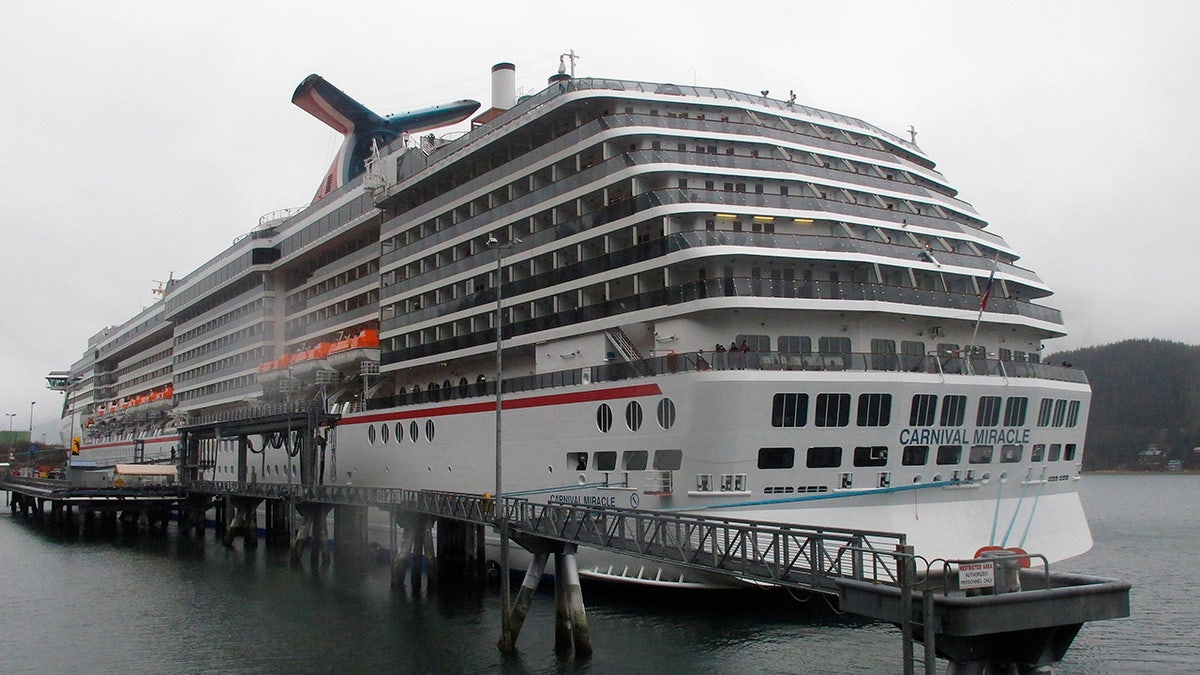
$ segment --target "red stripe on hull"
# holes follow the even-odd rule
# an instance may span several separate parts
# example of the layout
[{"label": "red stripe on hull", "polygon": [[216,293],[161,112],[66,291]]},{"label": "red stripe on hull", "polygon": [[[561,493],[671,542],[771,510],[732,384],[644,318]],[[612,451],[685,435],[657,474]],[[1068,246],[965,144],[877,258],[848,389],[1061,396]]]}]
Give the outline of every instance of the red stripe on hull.
[{"label": "red stripe on hull", "polygon": [[[575,403],[647,396],[661,395],[661,388],[656,384],[644,384],[617,388],[538,396],[503,401],[503,410],[510,410],[571,404]],[[341,422],[345,424],[361,424],[422,417],[434,417],[494,411],[496,405],[494,401],[454,405],[425,409],[360,416]]]}]

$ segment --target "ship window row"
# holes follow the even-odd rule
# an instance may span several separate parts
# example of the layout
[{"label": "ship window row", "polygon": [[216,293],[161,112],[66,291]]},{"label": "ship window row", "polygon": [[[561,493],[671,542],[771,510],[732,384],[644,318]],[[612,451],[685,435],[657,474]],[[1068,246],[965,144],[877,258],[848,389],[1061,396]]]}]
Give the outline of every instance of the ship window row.
[{"label": "ship window row", "polygon": [[364,192],[322,217],[313,222],[294,234],[286,237],[279,246],[281,257],[285,259],[306,246],[322,238],[340,228],[353,222],[374,209],[373,201],[370,193]]},{"label": "ship window row", "polygon": [[[962,395],[915,394],[911,399],[908,427],[959,427],[965,423],[969,399]],[[997,396],[982,396],[977,401],[975,423],[976,427],[995,427],[1000,425],[1002,415],[1004,427],[1020,427],[1025,425],[1028,406],[1028,397],[1014,396],[1004,398]],[[809,422],[809,393],[778,393],[773,396],[771,422],[772,427],[805,427]],[[851,395],[844,393],[820,393],[816,398],[812,423],[819,427],[848,427],[852,406]],[[855,423],[860,427],[889,426],[891,418],[892,398],[890,394],[865,393],[858,396]],[[1042,399],[1037,426],[1076,427],[1079,421],[1080,400]]]},{"label": "ship window row", "polygon": [[[288,340],[294,339],[306,334],[321,330],[322,325],[328,326],[346,318],[352,318],[345,316],[359,310],[373,308],[378,301],[378,288],[372,288],[366,292],[346,299],[288,319],[286,324],[285,335]],[[371,317],[359,317],[365,319]]]},{"label": "ship window row", "polygon": [[256,347],[199,367],[180,371],[175,374],[176,383],[185,382],[197,378],[216,374],[234,368],[252,364],[256,366],[268,358],[269,351],[263,347]]},{"label": "ship window row", "polygon": [[378,272],[378,260],[372,260],[333,276],[305,289],[287,296],[286,301],[287,311],[291,313],[304,308],[310,300],[343,287],[364,278],[372,277]]},{"label": "ship window row", "polygon": [[165,359],[170,360],[172,349],[168,347],[149,356],[142,358],[135,362],[129,364],[121,363],[119,367],[116,371],[110,371],[105,373],[103,379],[105,384],[115,383],[123,379],[129,374],[137,370],[154,364]]},{"label": "ship window row", "polygon": [[176,346],[183,344],[249,316],[263,316],[271,312],[273,308],[273,298],[257,297],[245,303],[229,310],[205,322],[186,331],[174,333],[174,342]]},{"label": "ship window row", "polygon": [[1037,423],[1038,427],[1076,427],[1079,421],[1080,407],[1080,401],[1074,400],[1043,398],[1040,402]]},{"label": "ship window row", "polygon": [[174,360],[175,364],[182,364],[202,357],[209,354],[240,345],[247,340],[254,339],[270,332],[271,322],[260,323],[256,322],[246,327],[220,337],[190,350],[177,353]]},{"label": "ship window row", "polygon": [[345,264],[349,258],[364,253],[372,256],[371,262],[378,264],[374,255],[379,244],[379,236],[377,226],[368,228],[361,228],[345,239],[334,244],[322,246],[317,256],[300,263],[288,265],[285,289],[289,293],[303,286],[312,279],[327,276],[323,269],[332,265]]},{"label": "ship window row", "polygon": [[[634,196],[626,180],[620,184],[607,186],[581,198],[565,201],[537,214],[508,225],[514,230],[509,234],[524,239],[538,232],[593,214],[624,198],[621,194],[628,192],[629,198]],[[951,217],[935,205],[920,206],[907,201],[887,203],[880,197],[855,196],[850,191],[822,189],[809,183],[780,183],[776,188],[783,197],[794,192],[797,196],[867,205],[886,210],[899,206],[902,211],[914,216],[929,212],[943,219]],[[488,212],[500,204],[489,201],[481,206],[469,208],[461,217],[454,215],[458,210],[437,216],[420,225],[383,240],[382,247],[385,264],[393,251],[409,252],[418,242],[460,222]],[[468,240],[431,253],[422,259],[407,263],[399,273],[400,279],[411,279],[488,250]],[[981,256],[967,241],[957,241],[952,245],[941,238],[920,239],[903,231],[899,222],[894,234],[914,247],[922,248],[928,243],[933,250],[957,251],[976,257]],[[703,182],[706,191],[745,193],[747,184],[739,182],[723,182],[720,191],[711,179]],[[859,231],[843,223],[838,235],[855,237]],[[694,189],[690,201],[718,202],[723,200],[698,195]],[[774,224],[751,223],[756,231],[774,231]],[[646,176],[642,179],[648,191],[654,189],[654,176]],[[491,214],[490,221],[501,220],[504,214]],[[677,183],[686,187],[688,178],[677,178]],[[763,190],[761,185],[755,185],[755,191],[761,194]]]},{"label": "ship window row", "polygon": [[224,380],[195,389],[181,390],[177,387],[175,397],[177,402],[182,402],[205,398],[227,392],[244,390],[248,394],[261,394],[261,389],[255,374],[250,374]]},{"label": "ship window row", "polygon": [[[190,275],[203,275],[202,280],[188,288],[174,291],[166,297],[168,313],[177,324],[188,317],[200,316],[211,309],[257,285],[262,284],[262,274],[246,274],[253,264],[254,251],[246,251],[230,262],[214,270],[209,270],[203,267]],[[238,278],[238,283],[214,293],[214,290],[226,284]]]},{"label": "ship window row", "polygon": [[[420,434],[422,427],[416,420],[411,420],[406,426],[404,422],[394,422],[394,438],[397,445],[405,442],[407,436],[408,442],[415,443],[421,438]],[[367,432],[368,443],[372,445],[379,444],[386,445],[390,443],[393,437],[392,428],[386,423],[368,425]],[[424,439],[428,442],[433,442],[436,430],[434,420],[426,420],[424,426]]]},{"label": "ship window row", "polygon": [[[997,453],[997,446],[989,444],[966,445],[907,445],[901,449],[900,464],[904,466],[926,466],[933,460],[936,466],[953,466],[965,463],[969,465],[1019,463],[1024,459],[1024,444],[1001,444]],[[885,467],[889,465],[889,447],[884,445],[855,446],[848,454],[842,446],[813,446],[803,450],[800,459],[808,469],[843,468],[848,459],[852,467]],[[762,447],[757,452],[757,468],[763,470],[792,469],[797,467],[797,450],[793,447]],[[1033,444],[1030,460],[1036,462],[1074,461],[1077,454],[1077,444],[1050,443],[1048,453],[1046,444]]]}]

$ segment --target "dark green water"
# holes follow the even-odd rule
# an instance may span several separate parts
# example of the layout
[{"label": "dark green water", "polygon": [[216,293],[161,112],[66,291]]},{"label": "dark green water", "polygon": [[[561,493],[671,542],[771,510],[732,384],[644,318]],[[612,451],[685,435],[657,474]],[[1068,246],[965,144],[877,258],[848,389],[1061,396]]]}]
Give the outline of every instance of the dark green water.
[{"label": "dark green water", "polygon": [[[539,673],[900,673],[900,635],[897,629],[836,614],[823,599],[805,603],[782,592],[746,591],[716,593],[647,592],[594,584],[584,588],[595,655],[585,662],[554,653],[553,599],[548,590],[538,595],[520,638],[518,656],[503,658],[494,647],[499,631],[499,597],[496,588],[437,588],[427,593],[392,593],[386,566],[333,567],[317,572],[288,565],[286,551],[225,549],[210,536],[203,543],[178,537],[91,537],[73,541],[13,517],[4,509],[0,519],[0,673],[276,673],[343,672],[458,673],[486,672]],[[1081,486],[1097,543],[1092,552],[1060,568],[1134,581],[1133,618],[1086,625],[1058,673],[1200,672],[1200,658],[1193,633],[1200,611],[1192,581],[1198,570],[1200,476],[1088,476]]]}]

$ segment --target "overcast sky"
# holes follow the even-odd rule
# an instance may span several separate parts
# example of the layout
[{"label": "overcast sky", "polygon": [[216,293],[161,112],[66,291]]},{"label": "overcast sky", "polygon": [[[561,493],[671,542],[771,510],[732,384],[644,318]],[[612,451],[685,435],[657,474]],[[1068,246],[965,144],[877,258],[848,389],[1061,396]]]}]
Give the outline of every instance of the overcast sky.
[{"label": "overcast sky", "polygon": [[1200,279],[1195,260],[1200,239],[1190,199],[1200,194],[1200,2],[852,2],[508,2],[430,6],[426,3],[361,3],[342,14],[329,2],[0,2],[0,300],[0,410],[15,429],[28,428],[33,405],[35,440],[57,441],[62,395],[45,390],[44,375],[78,360],[90,334],[126,320],[154,301],[155,281],[184,275],[222,250],[269,211],[308,203],[341,141],[337,134],[289,103],[301,79],[316,72],[382,115],[466,97],[490,104],[490,67],[501,60],[516,63],[518,88],[539,91],[568,48],[581,55],[577,75],[711,85],[786,99],[792,89],[801,103],[861,118],[898,135],[915,126],[918,142],[954,186],[1054,290],[1046,304],[1062,309],[1070,336],[1048,343],[1050,352],[1149,336],[1200,344]]}]

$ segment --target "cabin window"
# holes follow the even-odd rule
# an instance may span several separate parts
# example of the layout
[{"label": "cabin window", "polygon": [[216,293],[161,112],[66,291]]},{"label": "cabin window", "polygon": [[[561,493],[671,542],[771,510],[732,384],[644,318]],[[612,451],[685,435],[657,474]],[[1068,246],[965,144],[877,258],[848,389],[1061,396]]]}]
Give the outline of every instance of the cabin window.
[{"label": "cabin window", "polygon": [[887,465],[888,449],[886,446],[860,446],[855,448],[853,461],[855,467],[880,467]]},{"label": "cabin window", "polygon": [[661,450],[655,450],[653,460],[653,469],[660,471],[672,471],[679,470],[681,466],[682,454],[682,450],[678,449],[663,449]]},{"label": "cabin window", "polygon": [[1064,458],[1065,461],[1074,461],[1076,454],[1076,444],[1070,443],[1065,445]]},{"label": "cabin window", "polygon": [[808,393],[778,393],[773,396],[772,417],[772,427],[802,427],[806,425],[807,419]]},{"label": "cabin window", "polygon": [[1073,428],[1077,426],[1079,421],[1079,417],[1081,402],[1076,400],[1069,401],[1067,415],[1066,426]]},{"label": "cabin window", "polygon": [[599,471],[611,471],[615,470],[616,466],[617,453],[613,451],[602,451],[594,453],[595,468]]},{"label": "cabin window", "polygon": [[998,425],[1002,398],[997,396],[983,396],[979,398],[976,425],[982,427],[993,427]]},{"label": "cabin window", "polygon": [[909,424],[910,427],[932,427],[936,419],[937,395],[923,394],[915,394],[912,399]]},{"label": "cabin window", "polygon": [[607,403],[603,403],[598,407],[596,417],[598,430],[603,433],[607,433],[611,430],[613,422],[613,414],[611,408]]},{"label": "cabin window", "polygon": [[788,447],[768,447],[759,449],[757,465],[759,469],[790,469],[794,467],[795,453],[794,448]]},{"label": "cabin window", "polygon": [[1039,427],[1048,427],[1050,424],[1054,401],[1053,399],[1043,398],[1040,402],[1037,425]]},{"label": "cabin window", "polygon": [[631,401],[626,405],[625,418],[627,426],[631,431],[637,431],[640,427],[643,421],[643,412],[640,403],[636,401]]},{"label": "cabin window", "polygon": [[672,400],[668,398],[661,399],[657,406],[657,420],[660,427],[665,430],[672,428],[676,419],[676,409]]},{"label": "cabin window", "polygon": [[1044,461],[1046,448],[1045,444],[1034,444],[1031,453],[1031,462],[1040,462]]},{"label": "cabin window", "polygon": [[1004,417],[1004,426],[1013,427],[1024,426],[1028,404],[1028,399],[1024,397],[1009,397],[1006,402]]},{"label": "cabin window", "polygon": [[815,416],[815,425],[821,427],[843,427],[848,425],[851,399],[850,394],[838,394],[822,393],[817,396]]},{"label": "cabin window", "polygon": [[942,445],[938,447],[936,462],[939,465],[953,465],[961,462],[962,450],[962,445]]},{"label": "cabin window", "polygon": [[566,454],[566,463],[569,470],[580,471],[586,471],[588,464],[588,453],[584,452],[570,452]]},{"label": "cabin window", "polygon": [[1059,461],[1062,451],[1062,445],[1058,443],[1054,443],[1049,446],[1048,462]]},{"label": "cabin window", "polygon": [[811,338],[804,336],[798,336],[784,335],[778,337],[777,341],[778,351],[782,353],[795,353],[806,354],[812,352]]},{"label": "cabin window", "polygon": [[1053,427],[1063,427],[1065,423],[1067,401],[1063,399],[1055,400],[1053,416]]},{"label": "cabin window", "polygon": [[929,446],[925,445],[911,445],[904,447],[902,454],[902,464],[906,466],[923,466],[928,462]]},{"label": "cabin window", "polygon": [[648,452],[644,450],[635,450],[633,451],[623,451],[622,460],[623,469],[627,471],[645,471],[648,461]]},{"label": "cabin window", "polygon": [[984,464],[991,463],[994,449],[993,445],[975,445],[970,447],[969,463],[974,464]]},{"label": "cabin window", "polygon": [[809,468],[835,468],[841,466],[842,448],[834,446],[819,446],[808,448],[806,458],[806,466]]},{"label": "cabin window", "polygon": [[940,425],[944,427],[957,427],[963,425],[967,400],[965,396],[957,395],[947,395],[943,399]]},{"label": "cabin window", "polygon": [[890,415],[892,400],[891,394],[879,393],[860,394],[858,401],[857,426],[874,427],[888,426],[890,422]]}]

